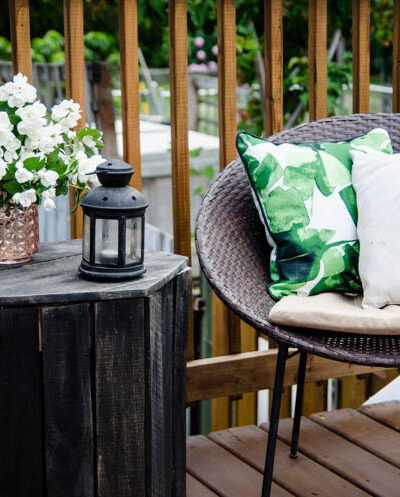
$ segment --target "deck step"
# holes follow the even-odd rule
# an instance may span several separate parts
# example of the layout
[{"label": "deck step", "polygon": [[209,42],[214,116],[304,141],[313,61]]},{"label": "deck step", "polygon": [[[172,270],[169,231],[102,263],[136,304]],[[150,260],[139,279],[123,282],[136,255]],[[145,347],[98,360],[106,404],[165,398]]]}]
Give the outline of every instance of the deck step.
[{"label": "deck step", "polygon": [[[378,497],[398,497],[400,485],[400,402],[386,402],[362,407],[357,410],[347,409],[318,413],[302,420],[299,448],[299,457],[295,459],[289,458],[289,447],[292,425],[292,419],[280,420],[274,472],[273,496],[322,497],[366,497],[370,495]],[[268,425],[264,424],[259,427],[249,426],[239,427],[212,433],[208,437],[194,436],[187,438],[187,497],[260,497],[263,471],[268,432]]]}]

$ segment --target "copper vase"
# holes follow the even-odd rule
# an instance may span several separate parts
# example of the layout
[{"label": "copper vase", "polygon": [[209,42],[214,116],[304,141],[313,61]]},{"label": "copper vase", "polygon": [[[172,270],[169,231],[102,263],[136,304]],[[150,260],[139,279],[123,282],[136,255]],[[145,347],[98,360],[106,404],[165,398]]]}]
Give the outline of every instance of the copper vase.
[{"label": "copper vase", "polygon": [[34,205],[27,208],[19,207],[13,205],[6,208],[0,208],[0,265],[6,265],[19,264],[30,261],[32,255],[38,251],[39,239],[38,206]]}]

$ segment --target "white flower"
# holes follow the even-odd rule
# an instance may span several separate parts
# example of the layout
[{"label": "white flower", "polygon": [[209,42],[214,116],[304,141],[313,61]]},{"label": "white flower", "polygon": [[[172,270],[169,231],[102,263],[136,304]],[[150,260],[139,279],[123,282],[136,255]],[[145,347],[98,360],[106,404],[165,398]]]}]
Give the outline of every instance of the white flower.
[{"label": "white flower", "polygon": [[12,131],[13,127],[12,123],[10,121],[9,117],[7,113],[7,112],[2,111],[4,112],[0,112],[0,131],[3,132],[7,133]]},{"label": "white flower", "polygon": [[50,188],[47,190],[43,191],[42,196],[43,199],[52,198],[56,196],[56,192],[55,188]]},{"label": "white flower", "polygon": [[34,177],[33,173],[27,170],[27,169],[23,167],[16,170],[15,177],[17,181],[17,182],[21,184],[32,180]]},{"label": "white flower", "polygon": [[26,105],[26,106],[18,109],[15,113],[18,116],[24,121],[28,121],[34,123],[43,122],[43,118],[45,117],[46,113],[46,109],[45,105],[38,101],[30,105]]},{"label": "white flower", "polygon": [[7,150],[4,154],[4,159],[7,163],[11,163],[12,162],[18,158],[18,154],[15,152],[11,150]]},{"label": "white flower", "polygon": [[87,175],[94,172],[96,169],[97,165],[105,160],[99,155],[95,155],[90,158],[88,158],[84,152],[80,151],[76,156],[78,160],[78,178],[79,182],[86,184],[88,180]]},{"label": "white flower", "polygon": [[7,83],[3,86],[2,95],[2,99],[7,93],[7,102],[10,108],[21,107],[28,103],[34,102],[36,98],[37,93],[35,87],[31,85],[27,82],[27,77],[20,74],[15,75],[12,82]]},{"label": "white flower", "polygon": [[43,186],[48,187],[56,186],[59,177],[58,173],[52,170],[45,170],[41,175],[39,171],[39,175],[41,178],[41,182]]},{"label": "white flower", "polygon": [[94,148],[96,145],[96,144],[92,136],[90,135],[86,135],[82,138],[82,142],[87,146],[90,148]]},{"label": "white flower", "polygon": [[58,122],[61,127],[63,132],[67,133],[76,126],[81,116],[80,105],[72,100],[64,100],[53,107],[51,116],[54,121]]},{"label": "white flower", "polygon": [[12,198],[14,202],[15,203],[19,204],[24,207],[29,207],[32,203],[36,202],[37,199],[35,190],[33,188],[26,191],[22,192],[15,193]]},{"label": "white flower", "polygon": [[53,210],[56,206],[54,200],[53,202],[52,198],[45,198],[43,201],[43,206],[45,210],[49,212]]},{"label": "white flower", "polygon": [[0,159],[0,181],[7,172],[7,164],[4,160]]}]

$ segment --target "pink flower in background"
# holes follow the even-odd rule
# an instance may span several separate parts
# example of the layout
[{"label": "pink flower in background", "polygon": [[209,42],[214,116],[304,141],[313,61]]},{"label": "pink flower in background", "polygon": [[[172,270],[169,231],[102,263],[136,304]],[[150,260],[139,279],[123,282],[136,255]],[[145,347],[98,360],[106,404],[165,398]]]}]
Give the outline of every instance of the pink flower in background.
[{"label": "pink flower in background", "polygon": [[213,61],[210,61],[208,64],[209,69],[213,70],[217,70],[218,66],[217,62]]},{"label": "pink flower in background", "polygon": [[196,54],[197,58],[201,61],[204,61],[207,57],[206,52],[203,50],[198,50]]},{"label": "pink flower in background", "polygon": [[199,48],[203,47],[205,42],[203,37],[199,36],[198,36],[194,38],[194,43],[197,48]]},{"label": "pink flower in background", "polygon": [[188,66],[188,71],[191,72],[202,72],[207,70],[207,65],[203,63],[201,64],[197,64],[193,63]]},{"label": "pink flower in background", "polygon": [[218,53],[218,46],[216,45],[214,45],[211,50],[214,55],[217,55]]}]

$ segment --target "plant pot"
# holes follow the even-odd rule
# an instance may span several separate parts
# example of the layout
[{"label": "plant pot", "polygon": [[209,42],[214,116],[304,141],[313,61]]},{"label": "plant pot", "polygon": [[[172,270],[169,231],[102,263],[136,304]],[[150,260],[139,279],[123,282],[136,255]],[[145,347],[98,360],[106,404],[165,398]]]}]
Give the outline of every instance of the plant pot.
[{"label": "plant pot", "polygon": [[27,208],[18,207],[14,205],[6,208],[0,208],[0,265],[11,265],[24,263],[29,261],[32,255],[38,251],[39,240],[38,205],[33,205]]}]

